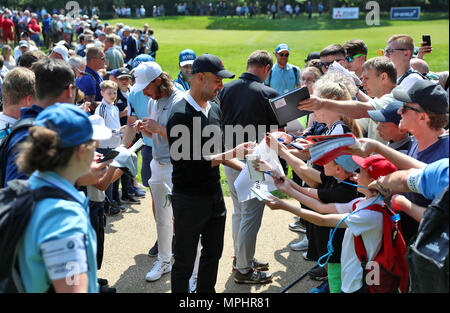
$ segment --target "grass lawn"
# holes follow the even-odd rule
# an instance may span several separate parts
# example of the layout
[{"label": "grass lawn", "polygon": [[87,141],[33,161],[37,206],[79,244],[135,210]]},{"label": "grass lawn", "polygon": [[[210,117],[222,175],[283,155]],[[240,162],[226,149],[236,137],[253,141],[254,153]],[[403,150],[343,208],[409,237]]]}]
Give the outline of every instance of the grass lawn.
[{"label": "grass lawn", "polygon": [[159,49],[156,56],[157,61],[165,71],[174,77],[178,76],[178,55],[181,50],[188,48],[193,49],[198,55],[207,52],[220,56],[226,67],[237,75],[245,71],[245,65],[247,58],[253,50],[262,49],[274,51],[276,45],[283,42],[288,44],[291,50],[290,63],[303,67],[306,56],[313,51],[319,51],[326,46],[333,43],[343,44],[348,39],[359,38],[365,41],[369,49],[369,58],[376,56],[376,50],[383,49],[388,38],[394,34],[406,33],[413,37],[417,47],[420,43],[423,34],[431,34],[433,49],[433,54],[425,57],[432,71],[443,71],[449,69],[449,38],[448,19],[410,21],[400,21],[382,20],[380,26],[367,26],[364,19],[343,21],[334,20],[324,17],[320,20],[314,18],[309,22],[305,16],[295,20],[269,20],[262,16],[251,19],[208,17],[174,17],[135,19],[117,19],[107,21],[112,24],[120,22],[132,26],[140,28],[147,22],[155,31],[155,35],[159,43]]},{"label": "grass lawn", "polygon": [[[319,51],[326,46],[333,43],[343,44],[346,40],[357,38],[364,40],[369,49],[369,58],[376,56],[376,50],[383,49],[388,38],[394,34],[408,34],[414,38],[417,47],[419,45],[423,34],[431,35],[433,53],[425,57],[430,66],[431,71],[443,71],[449,69],[449,25],[448,14],[424,15],[419,21],[392,21],[387,18],[381,20],[381,26],[366,26],[364,15],[358,20],[334,20],[324,16],[320,20],[315,17],[310,21],[304,16],[294,20],[269,20],[262,16],[251,19],[214,17],[174,17],[135,19],[116,19],[107,21],[113,25],[119,22],[141,29],[146,22],[155,30],[155,35],[159,43],[159,49],[155,60],[174,78],[178,75],[178,55],[181,50],[191,48],[199,55],[205,53],[211,53],[220,57],[227,69],[238,75],[245,71],[245,66],[247,58],[253,50],[262,49],[273,51],[278,43],[287,43],[291,50],[290,63],[303,67],[306,56],[313,51]],[[229,195],[227,182],[221,165],[222,184],[225,195]],[[288,176],[292,175],[290,171]]]}]

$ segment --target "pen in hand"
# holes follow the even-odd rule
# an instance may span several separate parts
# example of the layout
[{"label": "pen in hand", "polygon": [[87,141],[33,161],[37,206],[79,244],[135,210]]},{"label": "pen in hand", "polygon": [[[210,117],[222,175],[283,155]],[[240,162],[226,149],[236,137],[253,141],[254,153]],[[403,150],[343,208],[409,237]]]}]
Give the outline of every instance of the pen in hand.
[{"label": "pen in hand", "polygon": [[283,177],[277,176],[276,176],[272,173],[268,171],[264,171],[264,173],[265,173],[280,180],[284,182],[285,181]]}]

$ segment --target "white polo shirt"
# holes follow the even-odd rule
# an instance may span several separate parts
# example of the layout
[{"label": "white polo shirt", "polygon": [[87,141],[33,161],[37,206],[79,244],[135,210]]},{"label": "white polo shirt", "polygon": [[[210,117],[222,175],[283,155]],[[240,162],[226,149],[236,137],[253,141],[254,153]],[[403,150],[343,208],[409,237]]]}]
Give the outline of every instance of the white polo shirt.
[{"label": "white polo shirt", "polygon": [[120,128],[121,128],[119,114],[119,110],[117,106],[113,104],[109,104],[103,100],[101,104],[96,107],[95,114],[101,116],[105,122],[105,126],[112,130],[113,135],[110,139],[99,141],[99,148],[114,148],[118,147],[121,143]]},{"label": "white polo shirt", "polygon": [[[383,227],[383,214],[379,212],[366,209],[364,209],[349,216],[344,222],[347,226],[342,243],[341,264],[341,279],[342,283],[341,288],[344,293],[352,293],[360,289],[363,285],[363,272],[361,264],[355,252],[354,237],[361,235],[365,246],[368,258],[370,261],[374,260],[382,245]],[[353,209],[353,204],[358,201],[355,211],[372,203],[374,198],[364,199],[366,198],[358,198],[346,203],[335,203],[337,211],[341,214],[352,213]],[[374,204],[384,205],[383,200],[377,200]]]}]

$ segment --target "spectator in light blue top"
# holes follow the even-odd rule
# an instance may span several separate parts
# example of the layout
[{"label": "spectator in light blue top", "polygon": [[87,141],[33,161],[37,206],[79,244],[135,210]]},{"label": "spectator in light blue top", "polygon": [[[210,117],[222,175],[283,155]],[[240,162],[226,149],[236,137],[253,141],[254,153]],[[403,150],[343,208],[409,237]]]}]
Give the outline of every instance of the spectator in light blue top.
[{"label": "spectator in light blue top", "polygon": [[284,94],[300,86],[300,69],[296,66],[288,63],[288,59],[290,54],[290,50],[288,44],[279,44],[276,48],[274,54],[276,58],[277,62],[273,65],[272,70],[269,75],[265,80],[264,84],[276,90],[280,94]]},{"label": "spectator in light blue top", "polygon": [[[131,91],[128,96],[128,111],[129,116],[135,117],[140,120],[144,118],[149,118],[148,109],[148,104],[150,97],[144,95],[142,91],[136,92]],[[152,139],[144,134],[142,134],[144,143],[146,145],[152,147]]]},{"label": "spectator in light blue top", "polygon": [[441,192],[449,185],[449,158],[444,158],[427,165],[423,170],[415,170],[410,172],[407,180],[409,188],[413,191],[420,193],[428,199],[433,200],[438,197]]},{"label": "spectator in light blue top", "polygon": [[427,200],[433,200],[437,198],[449,184],[449,158],[444,158],[429,164],[425,164],[420,162],[421,168],[414,168],[406,170],[398,171],[384,177],[380,177],[377,182],[370,184],[368,188],[380,191],[383,195],[394,194],[391,201],[392,207],[405,213],[419,223],[428,207],[415,204],[407,205],[401,205],[404,201],[404,197],[399,195],[399,193],[407,192],[411,192],[423,195]]},{"label": "spectator in light blue top", "polygon": [[57,292],[98,292],[96,251],[97,247],[97,239],[89,218],[88,199],[74,187],[76,180],[89,171],[95,154],[96,140],[106,139],[112,135],[107,128],[100,126],[93,127],[86,113],[72,104],[58,103],[47,108],[38,115],[35,121],[35,126],[29,129],[29,140],[21,148],[17,162],[21,171],[31,175],[29,182],[30,188],[34,190],[45,186],[62,191],[68,196],[63,199],[49,198],[37,201],[36,206],[18,248],[18,261],[20,273],[26,292],[43,293],[53,289]]}]

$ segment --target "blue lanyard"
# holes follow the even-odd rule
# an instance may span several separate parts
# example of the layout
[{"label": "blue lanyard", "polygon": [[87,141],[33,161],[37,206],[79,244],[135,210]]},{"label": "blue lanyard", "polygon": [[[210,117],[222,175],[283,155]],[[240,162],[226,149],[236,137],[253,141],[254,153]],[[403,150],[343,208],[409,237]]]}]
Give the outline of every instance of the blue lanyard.
[{"label": "blue lanyard", "polygon": [[368,187],[362,186],[348,182],[341,180],[335,177],[334,177],[336,180],[342,183],[343,183],[353,186],[365,189],[368,189]]},{"label": "blue lanyard", "polygon": [[[378,195],[371,203],[363,207],[348,214],[343,218],[341,219],[334,229],[330,230],[329,239],[327,244],[327,248],[328,252],[319,258],[317,262],[320,267],[324,267],[328,262],[334,251],[334,249],[332,243],[333,238],[336,231],[339,227],[342,222],[350,216],[360,211],[369,207],[375,203],[378,200],[384,198],[380,195]],[[325,263],[321,264],[321,260],[323,259],[326,258]]]}]

